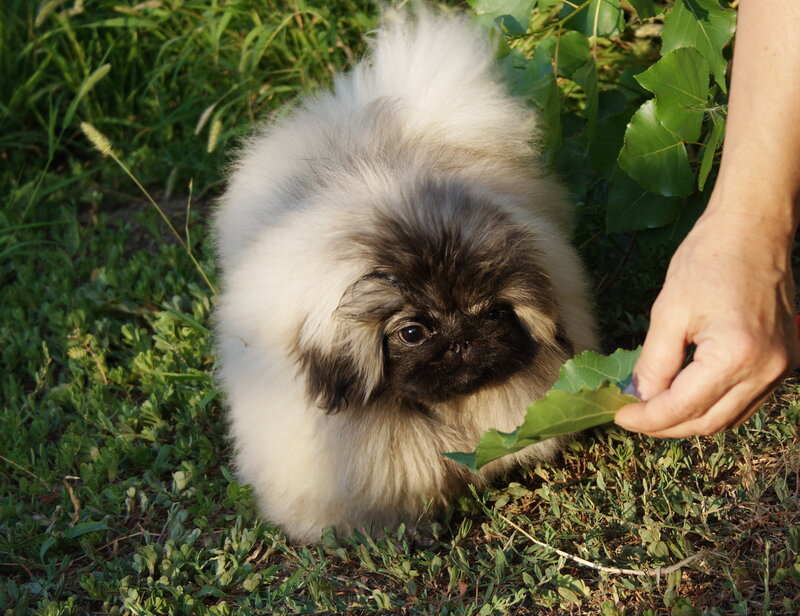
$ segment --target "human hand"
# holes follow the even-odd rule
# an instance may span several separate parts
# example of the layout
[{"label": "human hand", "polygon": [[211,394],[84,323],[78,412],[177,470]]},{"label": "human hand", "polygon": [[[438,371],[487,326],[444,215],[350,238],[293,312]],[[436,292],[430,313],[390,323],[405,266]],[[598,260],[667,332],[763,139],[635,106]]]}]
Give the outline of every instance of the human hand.
[{"label": "human hand", "polygon": [[[652,309],[650,327],[634,372],[634,385],[643,402],[628,405],[617,411],[615,422],[624,428],[658,437],[683,437],[700,434],[712,434],[742,424],[756,411],[762,401],[800,359],[800,352],[794,306],[794,287],[789,260],[792,234],[781,221],[760,220],[752,207],[740,210],[712,209],[712,203],[676,252],[670,264],[664,286]],[[686,349],[689,344],[696,344],[693,360],[684,367]]]}]

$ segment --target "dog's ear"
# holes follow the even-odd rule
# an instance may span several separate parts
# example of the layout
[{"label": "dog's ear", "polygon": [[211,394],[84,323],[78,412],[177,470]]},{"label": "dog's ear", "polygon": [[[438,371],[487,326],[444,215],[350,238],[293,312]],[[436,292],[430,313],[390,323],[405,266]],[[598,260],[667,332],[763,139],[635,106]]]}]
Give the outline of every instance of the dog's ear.
[{"label": "dog's ear", "polygon": [[531,338],[541,344],[551,344],[555,342],[557,331],[557,322],[549,312],[532,303],[512,302],[511,304],[520,323]]},{"label": "dog's ear", "polygon": [[384,361],[383,352],[384,326],[387,318],[403,306],[403,299],[393,278],[386,274],[374,272],[362,277],[347,288],[332,316],[331,330],[327,348],[320,348],[312,345],[305,349],[298,348],[300,363],[305,371],[309,396],[327,413],[334,413],[349,407],[363,406],[380,389],[383,379]]},{"label": "dog's ear", "polygon": [[308,395],[327,413],[335,413],[347,407],[356,399],[365,394],[363,388],[359,387],[359,374],[348,357],[337,357],[312,349],[301,354],[301,363],[305,371]]},{"label": "dog's ear", "polygon": [[505,284],[500,296],[501,300],[511,305],[521,325],[531,338],[538,343],[556,347],[559,326],[558,309],[554,295],[551,281],[535,262],[531,261],[523,266],[519,266],[513,274],[506,279]]}]

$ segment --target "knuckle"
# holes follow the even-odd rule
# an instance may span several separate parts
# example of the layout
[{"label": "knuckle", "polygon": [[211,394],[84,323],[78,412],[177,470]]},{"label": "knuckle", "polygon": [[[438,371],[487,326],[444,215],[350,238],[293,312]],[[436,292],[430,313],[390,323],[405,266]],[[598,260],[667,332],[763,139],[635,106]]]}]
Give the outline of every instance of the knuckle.
[{"label": "knuckle", "polygon": [[763,350],[763,341],[749,332],[745,331],[740,331],[729,334],[728,344],[726,346],[729,352],[722,354],[717,358],[726,373],[738,375],[747,372],[751,372],[760,355]]},{"label": "knuckle", "polygon": [[768,384],[775,384],[786,376],[790,371],[788,357],[775,357],[773,356],[766,362],[761,370],[763,375],[763,381]]},{"label": "knuckle", "polygon": [[767,377],[771,380],[778,380],[788,373],[793,368],[789,352],[785,348],[781,347],[773,352],[764,367]]},{"label": "knuckle", "polygon": [[780,379],[794,368],[793,356],[784,344],[773,345],[762,337],[756,336],[749,332],[738,332],[731,335],[728,347],[729,353],[720,355],[717,359],[724,373],[735,376],[739,379],[755,380],[772,382]]},{"label": "knuckle", "polygon": [[732,345],[736,350],[736,356],[745,360],[753,358],[758,355],[764,344],[764,339],[748,330],[741,330],[732,334]]},{"label": "knuckle", "polygon": [[651,306],[650,315],[651,324],[661,322],[667,315],[671,314],[671,311],[666,303],[659,296]]}]

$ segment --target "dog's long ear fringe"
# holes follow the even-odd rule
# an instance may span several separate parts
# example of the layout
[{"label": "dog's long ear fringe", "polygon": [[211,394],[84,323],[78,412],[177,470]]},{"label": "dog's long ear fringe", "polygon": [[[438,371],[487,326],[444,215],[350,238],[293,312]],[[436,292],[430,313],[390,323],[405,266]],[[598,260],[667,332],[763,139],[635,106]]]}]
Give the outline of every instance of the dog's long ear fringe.
[{"label": "dog's long ear fringe", "polygon": [[353,402],[366,395],[359,387],[358,373],[347,358],[341,358],[337,359],[319,352],[311,351],[302,355],[301,362],[306,373],[308,394],[316,402],[318,406],[328,414],[336,413],[345,409]]},{"label": "dog's long ear fringe", "polygon": [[333,315],[331,329],[334,333],[329,350],[311,347],[297,351],[300,364],[306,375],[308,395],[327,413],[335,413],[350,407],[364,406],[381,387],[384,364],[383,349],[384,325],[387,318],[403,307],[403,301],[393,277],[388,274],[376,271],[363,276],[347,289]]}]

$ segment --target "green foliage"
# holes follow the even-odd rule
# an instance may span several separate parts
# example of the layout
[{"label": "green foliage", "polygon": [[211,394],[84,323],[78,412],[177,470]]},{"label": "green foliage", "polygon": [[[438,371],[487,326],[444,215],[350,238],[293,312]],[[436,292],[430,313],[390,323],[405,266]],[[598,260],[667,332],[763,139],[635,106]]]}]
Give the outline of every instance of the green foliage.
[{"label": "green foliage", "polygon": [[624,145],[620,152],[618,162],[621,168],[646,189],[656,194],[668,197],[677,196],[688,196],[693,190],[693,176],[684,142],[674,133],[664,126],[657,116],[657,108],[655,102],[651,100],[644,103],[636,112],[627,127]]},{"label": "green foliage", "polygon": [[578,5],[565,4],[558,15],[563,19],[569,18],[565,23],[566,27],[580,32],[589,37],[609,37],[619,34],[625,27],[624,15],[619,0],[591,0]]},{"label": "green foliage", "polygon": [[583,389],[572,394],[559,390],[551,390],[542,398],[535,401],[528,407],[524,422],[511,433],[506,433],[493,429],[483,434],[480,438],[475,451],[470,453],[450,452],[442,454],[465,466],[475,473],[488,463],[505,456],[513,454],[531,445],[553,437],[581,431],[612,421],[617,410],[626,404],[636,401],[634,397],[623,394],[616,385],[607,385],[595,390]]},{"label": "green foliage", "polygon": [[[505,17],[502,3],[474,1],[470,3],[481,15],[480,21],[500,37],[499,62],[514,92],[539,110],[542,159],[566,181],[578,203],[578,244],[595,278],[602,325],[613,345],[631,348],[641,342],[647,327],[647,312],[660,287],[668,259],[703,210],[715,178],[724,132],[727,97],[724,80],[735,23],[735,10],[721,0],[641,0],[633,3],[587,0],[576,3],[540,0],[523,16],[527,3],[510,4],[511,19]],[[512,20],[528,27],[524,33],[506,26]]]},{"label": "green foliage", "polygon": [[676,0],[675,5],[665,16],[663,38],[662,57],[679,48],[689,48],[697,50],[708,62],[716,82],[723,91],[727,91],[726,78],[727,62],[723,56],[723,50],[734,34],[736,17],[734,10],[722,8],[717,0]]},{"label": "green foliage", "polygon": [[522,34],[526,32],[531,11],[535,3],[535,0],[514,0],[510,2],[506,0],[473,0],[468,3],[475,14],[476,21],[490,27],[495,24],[505,32],[511,34]]},{"label": "green foliage", "polygon": [[650,192],[619,168],[612,172],[605,219],[606,229],[610,232],[629,232],[647,229],[665,227],[676,220],[681,210],[683,203],[681,199],[659,195]]},{"label": "green foliage", "polygon": [[607,357],[587,350],[561,366],[559,379],[545,396],[529,405],[523,423],[510,433],[491,430],[482,435],[473,453],[450,452],[442,454],[466,466],[474,473],[488,463],[501,457],[515,453],[528,446],[556,436],[577,432],[613,421],[616,410],[638,399],[621,392],[630,381],[639,350],[635,351],[619,350]]},{"label": "green foliage", "polygon": [[636,76],[636,80],[645,88],[655,95],[658,120],[670,131],[678,135],[684,142],[695,142],[700,138],[703,116],[703,110],[709,91],[709,65],[695,48],[678,48],[666,55],[653,66]]},{"label": "green foliage", "polygon": [[[541,2],[528,14],[529,31],[522,35],[502,27],[504,16],[496,3],[473,2],[473,6],[489,15],[505,34],[513,34],[511,58],[502,61],[518,92],[542,110],[544,157],[569,179],[581,200],[602,202],[606,211],[606,233],[642,231],[657,228],[666,228],[658,238],[674,249],[671,239],[681,237],[672,226],[685,224],[685,217],[694,211],[695,195],[704,189],[720,147],[724,119],[727,63],[724,54],[735,29],[735,11],[714,0],[677,0],[673,5],[643,0],[633,3],[634,12],[626,12],[618,0],[587,0],[578,4]],[[523,4],[515,8],[513,21],[520,22]]]},{"label": "green foliage", "polygon": [[585,351],[565,363],[560,369],[559,378],[552,388],[570,393],[575,393],[585,388],[596,389],[606,384],[612,384],[624,389],[630,382],[634,367],[640,353],[640,348],[632,351],[619,349],[613,353],[605,356],[591,351]]},{"label": "green foliage", "polygon": [[217,185],[227,149],[248,131],[254,120],[297,95],[329,83],[335,67],[345,65],[363,46],[361,33],[374,25],[373,9],[367,0],[342,0],[334,5],[241,0],[218,2],[195,0],[145,2],[98,0],[84,6],[83,2],[7,0],[0,26],[0,146],[6,157],[0,172],[0,184],[18,192],[17,217],[20,222],[36,207],[46,217],[49,185],[71,179],[87,171],[81,182],[104,194],[106,204],[123,200],[133,192],[114,164],[99,158],[79,132],[80,121],[92,123],[116,144],[125,144],[121,156],[145,185],[165,194],[185,194],[191,179],[199,196]]},{"label": "green foliage", "polygon": [[641,20],[658,16],[662,9],[652,0],[630,0],[630,3],[634,8],[639,19]]}]

